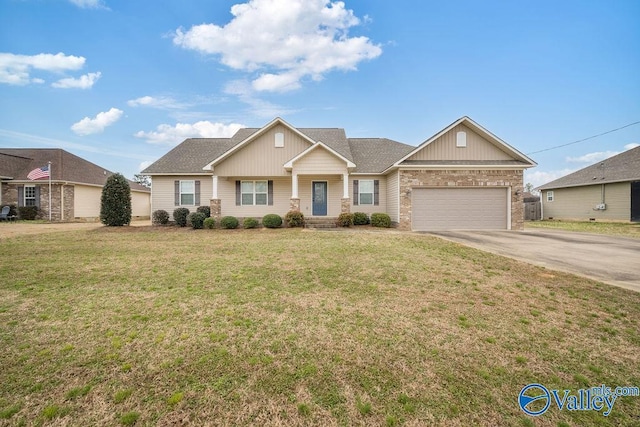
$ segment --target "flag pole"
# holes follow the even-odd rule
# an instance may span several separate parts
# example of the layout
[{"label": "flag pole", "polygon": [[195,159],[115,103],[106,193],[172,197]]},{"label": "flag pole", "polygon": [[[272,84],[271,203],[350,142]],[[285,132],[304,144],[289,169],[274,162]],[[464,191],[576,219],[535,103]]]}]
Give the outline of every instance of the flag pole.
[{"label": "flag pole", "polygon": [[51,165],[51,161],[48,162],[49,176],[49,220],[51,223],[52,219],[52,207],[51,205],[52,195],[51,193],[52,189],[51,174],[52,176]]}]

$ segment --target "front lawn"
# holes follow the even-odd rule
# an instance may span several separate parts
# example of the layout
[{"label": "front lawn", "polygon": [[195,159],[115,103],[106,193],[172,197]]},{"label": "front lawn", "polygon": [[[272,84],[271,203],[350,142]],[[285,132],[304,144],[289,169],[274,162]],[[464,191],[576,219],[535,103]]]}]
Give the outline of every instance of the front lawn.
[{"label": "front lawn", "polygon": [[610,387],[640,385],[640,294],[493,255],[428,236],[384,231],[235,230],[231,231],[124,227],[16,237],[0,241],[0,424],[15,425],[349,425],[514,425],[519,426],[636,425],[640,416],[640,397],[618,398],[608,418],[600,412],[551,409],[537,418],[529,418],[517,407],[518,394],[525,384],[537,382],[554,389],[578,389],[604,384]]},{"label": "front lawn", "polygon": [[541,221],[527,221],[524,228],[541,228],[554,229],[602,234],[620,236],[640,238],[640,223],[605,222],[575,221],[547,220]]}]

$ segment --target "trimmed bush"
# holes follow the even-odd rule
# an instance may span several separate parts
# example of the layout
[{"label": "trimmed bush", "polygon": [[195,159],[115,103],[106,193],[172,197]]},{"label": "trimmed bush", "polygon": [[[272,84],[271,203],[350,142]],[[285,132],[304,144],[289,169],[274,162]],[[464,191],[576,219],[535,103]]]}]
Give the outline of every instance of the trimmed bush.
[{"label": "trimmed bush", "polygon": [[353,215],[353,221],[354,225],[365,225],[369,224],[369,218],[367,214],[362,212],[355,212]]},{"label": "trimmed bush", "polygon": [[188,216],[190,212],[188,208],[180,207],[182,208],[176,208],[173,212],[173,217],[176,224],[177,225],[181,227],[185,227],[187,226]]},{"label": "trimmed bush", "polygon": [[100,219],[103,224],[107,226],[121,226],[130,224],[132,212],[131,203],[131,189],[128,181],[121,173],[115,173],[107,178],[106,182],[102,190],[101,202]]},{"label": "trimmed bush", "polygon": [[191,225],[193,229],[202,229],[203,227],[203,223],[206,218],[205,214],[201,212],[193,212],[188,215],[188,221]]},{"label": "trimmed bush", "polygon": [[268,214],[263,217],[262,222],[263,226],[269,228],[279,228],[282,224],[282,219],[279,215],[275,214]]},{"label": "trimmed bush", "polygon": [[35,220],[38,214],[38,207],[34,206],[21,206],[19,207],[18,208],[18,215],[19,219],[24,220]]},{"label": "trimmed bush", "polygon": [[375,213],[371,214],[371,225],[375,227],[380,227],[389,228],[391,225],[391,220],[389,216],[385,213]]},{"label": "trimmed bush", "polygon": [[341,213],[338,218],[337,221],[337,225],[341,227],[349,227],[354,224],[354,215],[350,213]]},{"label": "trimmed bush", "polygon": [[157,210],[153,212],[152,217],[152,223],[155,225],[165,225],[168,223],[169,219],[169,215],[167,211],[163,210]]},{"label": "trimmed bush", "polygon": [[303,227],[304,225],[304,217],[303,213],[297,210],[294,210],[290,211],[286,214],[285,219],[289,227]]},{"label": "trimmed bush", "polygon": [[215,225],[215,219],[211,217],[209,217],[204,219],[203,224],[204,228],[209,229],[214,229]]},{"label": "trimmed bush", "polygon": [[199,206],[196,210],[196,212],[203,213],[205,216],[207,218],[211,216],[210,213],[210,207],[208,206]]},{"label": "trimmed bush", "polygon": [[243,220],[243,228],[248,229],[250,229],[258,227],[259,223],[259,221],[254,218],[248,217]]},{"label": "trimmed bush", "polygon": [[222,228],[229,229],[234,229],[238,227],[239,223],[238,219],[236,217],[230,216],[224,216],[220,221],[220,225]]}]

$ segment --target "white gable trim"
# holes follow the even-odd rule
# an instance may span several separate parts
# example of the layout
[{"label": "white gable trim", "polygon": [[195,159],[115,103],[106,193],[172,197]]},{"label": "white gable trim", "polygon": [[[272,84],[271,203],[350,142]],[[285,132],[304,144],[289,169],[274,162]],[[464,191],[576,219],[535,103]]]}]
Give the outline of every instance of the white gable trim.
[{"label": "white gable trim", "polygon": [[308,148],[284,164],[284,168],[287,170],[291,170],[294,163],[308,154],[312,151],[319,147],[323,148],[336,157],[343,161],[347,163],[347,168],[355,168],[356,166],[355,164],[319,140],[318,142]]},{"label": "white gable trim", "polygon": [[527,163],[531,166],[536,166],[537,163],[493,134],[471,119],[466,116],[462,117],[430,138],[421,144],[412,151],[396,162],[393,166],[400,166],[400,164],[451,130],[459,124],[464,124],[476,131],[512,156]]},{"label": "white gable trim", "polygon": [[214,165],[227,158],[237,151],[265,133],[274,126],[280,124],[286,127],[311,144],[316,144],[313,140],[279,117],[276,118],[248,137],[203,167],[203,170],[209,171],[213,170]]}]

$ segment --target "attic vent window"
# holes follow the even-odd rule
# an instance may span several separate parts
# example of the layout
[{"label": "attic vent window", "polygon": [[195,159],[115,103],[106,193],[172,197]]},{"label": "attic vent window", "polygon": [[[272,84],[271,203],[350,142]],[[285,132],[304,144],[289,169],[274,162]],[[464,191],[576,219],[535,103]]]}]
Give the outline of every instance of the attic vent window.
[{"label": "attic vent window", "polygon": [[456,135],[456,147],[466,147],[467,145],[467,143],[466,132],[462,131],[458,131]]},{"label": "attic vent window", "polygon": [[278,132],[279,133],[275,133],[275,146],[276,148],[280,148],[284,147],[284,133]]}]

